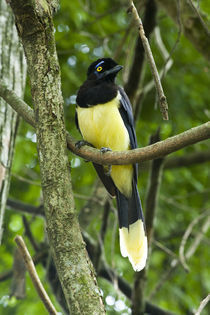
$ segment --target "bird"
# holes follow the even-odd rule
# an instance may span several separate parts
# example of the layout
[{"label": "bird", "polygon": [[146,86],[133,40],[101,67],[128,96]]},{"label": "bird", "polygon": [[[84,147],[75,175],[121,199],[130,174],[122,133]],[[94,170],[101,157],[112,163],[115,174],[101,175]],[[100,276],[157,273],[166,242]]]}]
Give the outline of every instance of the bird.
[{"label": "bird", "polygon": [[[118,73],[123,67],[116,62],[111,58],[100,58],[89,65],[87,72],[87,79],[80,87],[77,94],[76,101],[75,121],[78,129],[83,137],[82,141],[78,142],[78,147],[87,143],[100,150],[104,153],[109,150],[116,151],[125,151],[137,148],[137,141],[131,104],[128,97],[123,88],[116,84],[115,80]],[[148,250],[144,219],[141,203],[137,187],[138,167],[137,163],[128,165],[112,165],[107,172],[107,167],[94,163],[93,164],[100,179],[111,196],[116,198],[118,213],[119,228],[120,250],[123,257],[127,257],[132,265],[134,271],[141,271],[146,266],[147,254]]]}]

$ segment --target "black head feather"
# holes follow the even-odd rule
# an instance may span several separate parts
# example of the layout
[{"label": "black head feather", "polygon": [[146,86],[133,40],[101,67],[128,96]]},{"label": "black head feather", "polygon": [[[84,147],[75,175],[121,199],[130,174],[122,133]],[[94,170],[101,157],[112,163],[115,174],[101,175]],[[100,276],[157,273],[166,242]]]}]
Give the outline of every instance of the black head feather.
[{"label": "black head feather", "polygon": [[92,63],[89,67],[87,73],[87,78],[91,80],[110,80],[114,81],[115,78],[119,70],[120,71],[122,68],[122,66],[118,65],[113,59],[109,58],[101,58]]},{"label": "black head feather", "polygon": [[87,73],[87,80],[83,83],[78,92],[76,102],[81,107],[88,107],[108,102],[117,96],[118,90],[118,86],[114,82],[115,78],[117,74],[122,68],[122,66],[118,65],[115,61],[110,58],[101,58],[92,63],[89,67]]}]

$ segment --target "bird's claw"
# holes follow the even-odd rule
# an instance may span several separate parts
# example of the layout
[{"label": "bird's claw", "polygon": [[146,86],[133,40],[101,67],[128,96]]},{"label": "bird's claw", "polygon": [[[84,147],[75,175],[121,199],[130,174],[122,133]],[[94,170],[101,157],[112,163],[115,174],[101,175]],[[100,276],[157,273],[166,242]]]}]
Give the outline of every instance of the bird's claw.
[{"label": "bird's claw", "polygon": [[81,141],[77,141],[75,144],[75,146],[78,150],[79,149],[83,146],[87,145],[93,147],[93,145],[88,142],[84,140],[79,140]]},{"label": "bird's claw", "polygon": [[110,148],[106,147],[102,147],[100,150],[101,153],[111,152],[112,150]]}]

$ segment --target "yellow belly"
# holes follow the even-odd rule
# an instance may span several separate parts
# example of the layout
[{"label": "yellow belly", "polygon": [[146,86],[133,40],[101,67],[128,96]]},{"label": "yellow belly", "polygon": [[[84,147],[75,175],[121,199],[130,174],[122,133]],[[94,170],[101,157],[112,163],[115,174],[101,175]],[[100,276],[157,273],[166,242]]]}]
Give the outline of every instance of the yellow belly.
[{"label": "yellow belly", "polygon": [[[101,104],[87,108],[77,107],[78,121],[80,130],[84,139],[90,143],[95,147],[99,149],[102,147],[108,147],[115,151],[120,151],[129,150],[129,135],[119,112],[119,95],[116,98],[109,102],[105,104]],[[112,165],[111,176],[115,184],[120,191],[129,198],[132,188],[133,169],[132,165]]]}]

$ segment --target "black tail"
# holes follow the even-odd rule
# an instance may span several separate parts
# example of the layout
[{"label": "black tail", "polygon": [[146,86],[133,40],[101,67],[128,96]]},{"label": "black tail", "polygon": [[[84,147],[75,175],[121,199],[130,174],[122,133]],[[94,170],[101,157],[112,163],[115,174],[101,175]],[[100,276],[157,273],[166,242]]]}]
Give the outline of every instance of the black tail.
[{"label": "black tail", "polygon": [[116,192],[118,212],[120,232],[120,247],[122,256],[128,257],[135,271],[139,271],[145,267],[147,255],[147,238],[145,232],[143,213],[140,199],[135,180],[133,178],[132,185],[132,194],[130,198],[125,197],[116,187]]}]

